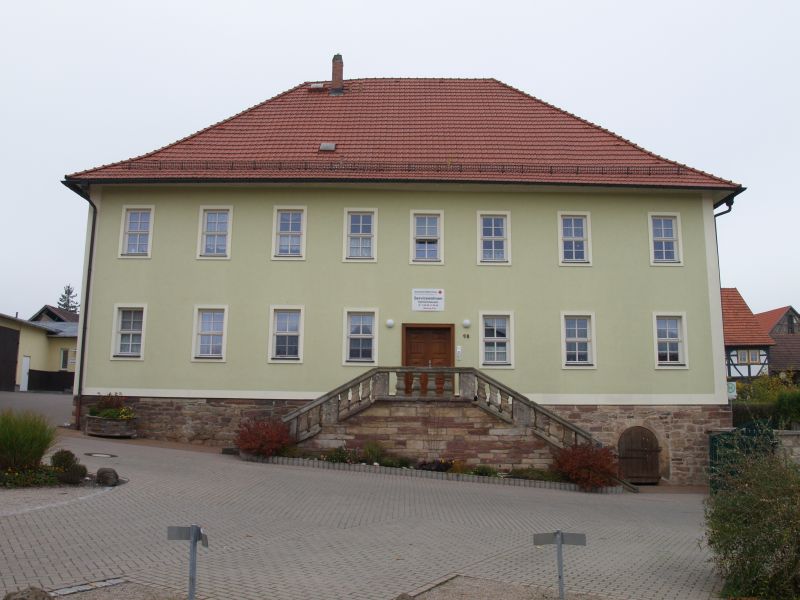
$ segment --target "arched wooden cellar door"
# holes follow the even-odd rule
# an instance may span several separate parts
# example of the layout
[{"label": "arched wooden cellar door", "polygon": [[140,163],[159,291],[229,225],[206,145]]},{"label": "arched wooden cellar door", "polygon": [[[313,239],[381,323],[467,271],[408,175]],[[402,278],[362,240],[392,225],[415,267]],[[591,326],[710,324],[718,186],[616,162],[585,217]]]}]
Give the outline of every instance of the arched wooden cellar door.
[{"label": "arched wooden cellar door", "polygon": [[625,430],[619,440],[618,449],[620,474],[622,478],[634,483],[658,483],[660,478],[659,467],[659,460],[660,448],[654,434],[646,428],[636,426]]}]

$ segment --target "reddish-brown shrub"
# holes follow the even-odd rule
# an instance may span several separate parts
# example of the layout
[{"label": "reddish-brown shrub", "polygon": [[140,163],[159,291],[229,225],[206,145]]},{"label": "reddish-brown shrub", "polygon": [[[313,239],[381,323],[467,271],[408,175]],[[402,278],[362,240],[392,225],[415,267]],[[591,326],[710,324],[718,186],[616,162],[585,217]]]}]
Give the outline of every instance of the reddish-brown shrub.
[{"label": "reddish-brown shrub", "polygon": [[262,457],[269,457],[294,444],[288,425],[279,419],[269,419],[265,420],[244,420],[240,425],[236,439],[236,444],[240,451],[249,454]]},{"label": "reddish-brown shrub", "polygon": [[556,451],[554,456],[553,469],[586,491],[610,485],[614,482],[617,472],[616,456],[610,447],[600,447],[587,443],[574,445],[570,447]]}]

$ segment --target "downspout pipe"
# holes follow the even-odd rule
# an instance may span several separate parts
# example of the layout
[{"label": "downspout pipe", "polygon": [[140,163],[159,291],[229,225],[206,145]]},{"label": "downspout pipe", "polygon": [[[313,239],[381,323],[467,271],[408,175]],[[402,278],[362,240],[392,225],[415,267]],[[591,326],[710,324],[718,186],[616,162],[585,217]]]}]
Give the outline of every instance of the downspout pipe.
[{"label": "downspout pipe", "polygon": [[734,201],[732,197],[725,201],[725,205],[727,206],[727,209],[720,212],[714,214],[715,219],[732,211]]},{"label": "downspout pipe", "polygon": [[85,364],[88,318],[90,307],[89,299],[91,290],[94,253],[98,210],[91,198],[88,184],[77,184],[73,182],[63,181],[62,183],[82,197],[88,202],[92,210],[89,250],[86,277],[86,285],[83,291],[84,296],[81,307],[82,318],[81,339],[81,350],[79,360],[79,375],[76,393],[77,401],[75,409],[75,426],[79,430],[81,415],[81,399],[83,395],[85,372]]}]

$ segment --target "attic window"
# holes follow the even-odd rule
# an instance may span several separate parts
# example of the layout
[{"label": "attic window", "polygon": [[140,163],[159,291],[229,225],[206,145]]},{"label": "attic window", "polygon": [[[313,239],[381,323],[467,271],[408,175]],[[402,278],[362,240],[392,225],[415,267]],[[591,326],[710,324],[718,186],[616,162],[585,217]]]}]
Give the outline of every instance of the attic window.
[{"label": "attic window", "polygon": [[336,143],[334,142],[322,142],[324,143],[320,143],[319,150],[319,151],[324,152],[332,152],[336,150]]}]

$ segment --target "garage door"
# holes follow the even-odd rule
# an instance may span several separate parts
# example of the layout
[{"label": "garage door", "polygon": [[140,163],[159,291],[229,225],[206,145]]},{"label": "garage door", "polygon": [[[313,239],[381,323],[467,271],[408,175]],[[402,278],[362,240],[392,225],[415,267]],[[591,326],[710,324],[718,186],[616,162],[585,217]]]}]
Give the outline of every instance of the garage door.
[{"label": "garage door", "polygon": [[5,391],[14,391],[15,387],[15,383],[19,340],[19,332],[15,330],[3,327],[0,327],[0,390]]}]

